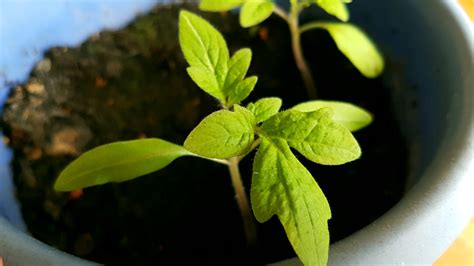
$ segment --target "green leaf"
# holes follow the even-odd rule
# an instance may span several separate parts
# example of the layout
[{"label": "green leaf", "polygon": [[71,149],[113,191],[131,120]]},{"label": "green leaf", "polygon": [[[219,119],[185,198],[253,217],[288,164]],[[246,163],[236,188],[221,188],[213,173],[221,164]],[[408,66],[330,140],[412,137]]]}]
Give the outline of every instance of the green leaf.
[{"label": "green leaf", "polygon": [[251,49],[245,48],[236,52],[230,60],[229,63],[229,68],[224,87],[225,93],[227,97],[227,101],[226,106],[229,107],[239,103],[246,98],[247,98],[254,88],[258,80],[255,76],[244,79],[250,66],[252,55]]},{"label": "green leaf", "polygon": [[366,78],[374,78],[378,76],[383,72],[385,65],[383,57],[369,37],[360,29],[356,26],[348,23],[318,22],[313,22],[301,27],[301,33],[311,29],[321,28],[327,30],[334,40],[338,48],[354,65]]},{"label": "green leaf", "polygon": [[255,115],[248,109],[242,106],[236,104],[233,106],[234,112],[235,112],[245,116],[245,120],[253,127],[255,127],[257,123]]},{"label": "green leaf", "polygon": [[216,78],[215,74],[210,71],[204,67],[200,66],[196,66],[194,67],[187,67],[187,71],[192,80],[203,90],[212,96],[224,102],[226,98],[220,87]]},{"label": "green leaf", "polygon": [[226,42],[223,37],[213,26],[203,19],[198,16],[187,11],[182,11],[180,15],[180,43],[185,57],[190,66],[187,70],[192,79],[199,87],[212,96],[216,98],[226,107],[230,107],[234,104],[239,103],[249,95],[255,86],[257,81],[256,77],[245,78],[250,65],[252,54],[250,49],[242,49],[236,52],[232,58],[229,58],[229,53]]},{"label": "green leaf", "polygon": [[[187,69],[194,81],[198,80],[197,84],[206,92],[222,101],[225,101],[222,85],[225,81],[228,69],[227,65],[229,60],[229,52],[225,41],[222,35],[215,28],[202,18],[187,11],[181,11],[180,15],[179,36],[182,50],[187,61],[191,65],[191,70]],[[206,77],[198,77],[203,74]],[[215,84],[219,85],[216,89]],[[210,80],[215,79],[215,81]]]},{"label": "green leaf", "polygon": [[329,234],[327,221],[332,217],[329,205],[323,193],[307,169],[297,160],[284,140],[278,139],[268,139],[262,136],[262,141],[254,160],[251,190],[251,203],[254,214],[257,220],[262,223],[270,219],[273,215],[277,215],[283,226],[290,242],[301,261],[306,265],[326,265],[328,256],[329,244]]},{"label": "green leaf", "polygon": [[345,22],[349,21],[349,12],[347,8],[345,3],[349,2],[345,0],[315,0],[315,3],[319,6],[329,14],[330,14]]},{"label": "green leaf", "polygon": [[292,109],[302,112],[312,112],[322,108],[330,108],[334,111],[333,121],[344,126],[352,132],[359,130],[369,125],[373,120],[372,115],[367,111],[359,107],[352,104],[343,102],[331,101],[314,100],[312,101],[301,103],[293,107]]},{"label": "green leaf", "polygon": [[241,10],[240,17],[240,22],[241,26],[246,28],[254,26],[262,22],[272,15],[274,5],[271,0],[253,0],[245,2]]},{"label": "green leaf", "polygon": [[226,77],[225,84],[226,92],[227,94],[232,93],[233,89],[236,87],[239,82],[243,80],[246,75],[251,63],[252,54],[251,49],[245,48],[237,51],[232,57],[229,62],[228,67],[229,68],[228,73]]},{"label": "green leaf", "polygon": [[237,108],[235,112],[227,110],[223,110],[215,112],[206,117],[190,134],[185,141],[184,147],[194,153],[210,158],[215,158],[224,159],[243,154],[250,148],[254,140],[254,132],[255,120],[250,111]]},{"label": "green leaf", "polygon": [[201,2],[199,6],[200,9],[204,11],[227,11],[238,7],[242,5],[246,0],[201,0]]},{"label": "green leaf", "polygon": [[262,122],[268,119],[274,115],[278,113],[282,105],[282,101],[280,98],[274,97],[270,97],[268,98],[263,98],[254,103],[250,103],[247,107],[255,116],[258,123]]},{"label": "green leaf", "polygon": [[361,150],[356,140],[348,129],[332,120],[332,110],[328,108],[323,108],[316,111],[305,113],[293,110],[287,110],[276,115],[264,122],[261,128],[262,134],[272,139],[281,139],[287,141],[290,146],[294,148],[311,161],[325,165],[340,165],[354,160],[360,157]]},{"label": "green leaf", "polygon": [[247,78],[240,82],[233,92],[230,95],[227,101],[228,102],[225,106],[230,106],[239,103],[248,97],[255,87],[258,80],[257,76],[252,76]]},{"label": "green leaf", "polygon": [[62,171],[55,183],[54,188],[59,191],[68,191],[102,184],[110,182],[123,182],[164,168],[177,158],[183,156],[194,155],[178,145],[159,139],[143,139],[138,140],[119,142],[109,144],[98,147],[87,152],[73,162]]}]

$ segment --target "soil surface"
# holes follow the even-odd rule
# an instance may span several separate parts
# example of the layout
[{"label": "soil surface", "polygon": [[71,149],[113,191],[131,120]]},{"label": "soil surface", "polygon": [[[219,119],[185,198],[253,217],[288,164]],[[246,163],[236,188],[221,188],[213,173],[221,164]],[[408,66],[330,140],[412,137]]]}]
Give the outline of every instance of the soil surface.
[{"label": "soil surface", "polygon": [[[247,249],[240,217],[227,169],[221,165],[195,158],[181,158],[163,170],[129,182],[105,185],[67,193],[53,191],[53,182],[63,168],[84,151],[108,142],[156,136],[180,144],[204,116],[218,108],[217,102],[197,88],[185,72],[186,66],[178,42],[178,14],[180,7],[159,7],[122,30],[97,34],[78,48],[52,48],[31,74],[29,81],[14,88],[3,111],[3,129],[15,155],[12,166],[24,217],[32,235],[43,242],[80,257],[111,265],[259,265],[292,257],[294,253],[277,218],[258,226],[258,247]],[[338,50],[326,32],[314,31],[303,36],[304,52],[313,70],[321,98],[352,102],[365,108],[375,114],[375,121],[371,126],[355,134],[364,152],[361,159],[343,166],[327,167],[317,165],[300,158],[310,170],[324,191],[332,208],[333,216],[329,223],[333,243],[366,226],[388,210],[401,198],[406,176],[408,155],[405,144],[391,109],[389,95],[381,80],[364,78]],[[284,99],[284,109],[308,99],[292,56],[288,28],[279,18],[273,17],[258,27],[243,30],[238,24],[238,18],[230,13],[215,14],[203,13],[225,36],[232,52],[243,47],[251,47],[254,56],[250,72],[259,76],[259,82],[249,101],[266,96],[276,96]],[[244,184],[250,186],[252,155],[241,164]]]}]

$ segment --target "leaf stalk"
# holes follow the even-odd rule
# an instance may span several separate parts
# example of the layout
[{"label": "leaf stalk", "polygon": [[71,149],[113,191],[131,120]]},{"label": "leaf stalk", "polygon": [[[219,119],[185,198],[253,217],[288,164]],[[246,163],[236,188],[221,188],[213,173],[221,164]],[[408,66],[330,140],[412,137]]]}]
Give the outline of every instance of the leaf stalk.
[{"label": "leaf stalk", "polygon": [[311,22],[301,26],[300,29],[300,34],[302,34],[310,30],[315,29],[321,28],[321,25],[324,23],[318,22]]},{"label": "leaf stalk", "polygon": [[249,203],[248,198],[243,185],[239,168],[239,157],[234,157],[229,159],[229,171],[231,176],[232,184],[234,188],[236,195],[236,200],[239,207],[244,226],[245,233],[248,245],[251,246],[255,246],[257,237],[256,228],[254,219]]}]

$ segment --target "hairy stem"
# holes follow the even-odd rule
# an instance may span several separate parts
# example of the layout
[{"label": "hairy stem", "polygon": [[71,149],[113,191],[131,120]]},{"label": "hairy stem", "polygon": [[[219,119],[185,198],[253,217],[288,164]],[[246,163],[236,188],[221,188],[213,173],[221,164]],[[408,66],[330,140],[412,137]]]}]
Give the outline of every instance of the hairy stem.
[{"label": "hairy stem", "polygon": [[292,18],[289,23],[290,30],[292,39],[292,47],[295,60],[297,66],[299,70],[307,91],[308,95],[310,99],[315,99],[317,96],[317,92],[315,83],[312,76],[311,71],[304,57],[302,50],[301,41],[301,37],[298,20],[297,18]]},{"label": "hairy stem", "polygon": [[239,207],[244,226],[247,243],[251,246],[255,245],[256,241],[256,228],[253,216],[246,193],[242,182],[238,164],[239,164],[239,157],[234,157],[229,160],[229,170],[231,177],[232,182],[236,195],[236,200]]},{"label": "hairy stem", "polygon": [[305,59],[302,51],[301,40],[301,33],[299,27],[299,19],[300,7],[297,5],[292,5],[290,13],[285,12],[282,8],[275,5],[274,9],[274,13],[284,19],[288,23],[290,30],[292,42],[292,48],[295,61],[300,73],[310,99],[315,99],[317,96],[317,91],[316,86],[309,67]]}]

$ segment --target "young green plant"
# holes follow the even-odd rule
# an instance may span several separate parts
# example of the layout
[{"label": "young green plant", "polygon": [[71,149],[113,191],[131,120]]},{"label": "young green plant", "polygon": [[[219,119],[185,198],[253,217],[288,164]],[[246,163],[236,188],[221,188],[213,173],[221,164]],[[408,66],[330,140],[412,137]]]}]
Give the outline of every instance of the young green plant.
[{"label": "young green plant", "polygon": [[[244,27],[251,27],[259,24],[269,18],[273,13],[279,16],[286,21],[290,29],[292,46],[293,53],[296,64],[300,72],[307,91],[308,96],[312,99],[317,98],[317,89],[309,67],[303,54],[301,42],[301,34],[314,29],[322,29],[328,31],[331,36],[334,40],[338,48],[354,65],[363,75],[369,78],[374,78],[378,76],[383,72],[384,66],[384,59],[368,36],[359,28],[352,24],[348,23],[349,17],[349,13],[346,4],[352,2],[352,0],[289,0],[290,4],[290,8],[288,12],[277,4],[278,0],[201,0],[200,5],[200,9],[206,11],[226,11],[241,7],[240,16],[240,24]],[[339,21],[312,21],[300,26],[299,18],[301,13],[312,5],[317,5],[331,15],[335,16]]]},{"label": "young green plant", "polygon": [[[309,171],[304,167],[293,153],[292,148],[311,161],[326,165],[340,165],[361,157],[361,150],[351,132],[363,128],[371,122],[371,115],[362,109],[347,103],[320,101],[313,101],[300,104],[286,111],[280,111],[282,100],[278,98],[264,98],[243,106],[239,104],[253,91],[258,77],[246,77],[250,65],[252,54],[250,49],[241,49],[230,56],[226,42],[220,32],[202,18],[187,11],[182,11],[179,18],[180,42],[185,58],[190,65],[187,70],[190,76],[200,88],[219,101],[222,109],[207,116],[189,135],[182,146],[159,139],[146,139],[118,142],[98,147],[85,153],[64,169],[54,185],[57,191],[68,191],[113,182],[123,182],[162,169],[179,157],[192,156],[213,161],[228,167],[243,222],[246,237],[250,245],[256,242],[256,230],[254,219],[263,223],[274,215],[278,216],[293,247],[300,259],[307,265],[323,265],[327,262],[329,243],[328,221],[331,217],[330,207],[323,193]],[[254,159],[250,199],[251,209],[240,175],[239,162],[259,146]]]}]

